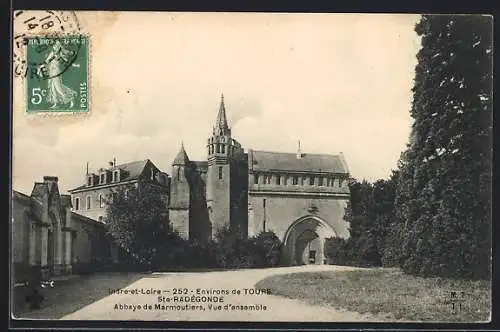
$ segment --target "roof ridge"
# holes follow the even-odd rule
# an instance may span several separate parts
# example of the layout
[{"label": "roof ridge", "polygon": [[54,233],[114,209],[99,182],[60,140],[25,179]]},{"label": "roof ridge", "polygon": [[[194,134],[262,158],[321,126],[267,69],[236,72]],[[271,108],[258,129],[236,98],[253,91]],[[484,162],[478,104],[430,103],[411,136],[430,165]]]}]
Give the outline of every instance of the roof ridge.
[{"label": "roof ridge", "polygon": [[[285,152],[266,150],[255,150],[253,149],[250,151],[255,152],[273,153],[276,154],[286,154],[295,155],[298,153],[294,152]],[[338,153],[336,154],[322,153],[312,153],[302,152],[303,155],[320,156],[339,156],[342,154]]]}]

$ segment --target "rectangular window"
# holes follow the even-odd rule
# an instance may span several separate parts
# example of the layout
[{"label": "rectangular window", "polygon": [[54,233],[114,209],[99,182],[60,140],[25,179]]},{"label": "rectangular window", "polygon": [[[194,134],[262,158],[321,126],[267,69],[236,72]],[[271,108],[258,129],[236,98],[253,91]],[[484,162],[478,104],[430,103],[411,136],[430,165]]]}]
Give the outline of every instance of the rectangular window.
[{"label": "rectangular window", "polygon": [[298,177],[297,176],[293,176],[292,180],[292,184],[294,185],[298,185]]},{"label": "rectangular window", "polygon": [[318,184],[319,186],[323,186],[323,179],[324,178],[320,177],[318,179]]},{"label": "rectangular window", "polygon": [[74,203],[75,207],[75,210],[79,210],[80,208],[80,200],[77,196],[77,198],[75,198],[75,205]]},{"label": "rectangular window", "polygon": [[92,178],[89,176],[87,179],[87,185],[90,186],[92,185]]},{"label": "rectangular window", "polygon": [[315,182],[315,178],[314,177],[310,177],[309,180],[309,185],[313,186]]},{"label": "rectangular window", "polygon": [[259,176],[256,174],[254,174],[254,184],[258,184],[259,182]]},{"label": "rectangular window", "polygon": [[280,185],[281,176],[279,175],[277,175],[276,178],[276,184],[279,185]]},{"label": "rectangular window", "polygon": [[218,170],[218,178],[221,179],[223,178],[223,171],[222,167],[219,167]]},{"label": "rectangular window", "polygon": [[100,177],[100,183],[103,184],[105,183],[105,174],[101,174]]},{"label": "rectangular window", "polygon": [[92,197],[88,196],[86,198],[86,209],[91,209],[91,198]]},{"label": "rectangular window", "polygon": [[104,205],[103,196],[102,194],[99,194],[99,206],[101,209]]}]

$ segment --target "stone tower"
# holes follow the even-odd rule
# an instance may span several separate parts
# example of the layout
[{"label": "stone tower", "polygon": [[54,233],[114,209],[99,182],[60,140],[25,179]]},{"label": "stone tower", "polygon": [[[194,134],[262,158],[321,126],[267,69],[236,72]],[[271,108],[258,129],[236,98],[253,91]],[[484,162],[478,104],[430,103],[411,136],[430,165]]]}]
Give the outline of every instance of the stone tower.
[{"label": "stone tower", "polygon": [[171,189],[169,208],[169,216],[172,227],[184,238],[188,240],[190,231],[189,227],[190,221],[190,201],[191,197],[190,192],[190,186],[188,181],[189,159],[182,143],[181,148],[174,160],[172,166]]},{"label": "stone tower", "polygon": [[243,149],[239,143],[231,137],[231,130],[228,125],[223,95],[222,95],[216,122],[213,128],[212,134],[207,143],[208,159],[207,186],[207,206],[209,210],[209,215],[212,226],[212,236],[216,233],[218,229],[224,226],[235,226],[231,224],[243,222],[236,215],[236,210],[240,204],[236,201],[242,196],[240,185],[244,175],[239,171],[242,169],[241,164],[244,159],[244,154]]}]

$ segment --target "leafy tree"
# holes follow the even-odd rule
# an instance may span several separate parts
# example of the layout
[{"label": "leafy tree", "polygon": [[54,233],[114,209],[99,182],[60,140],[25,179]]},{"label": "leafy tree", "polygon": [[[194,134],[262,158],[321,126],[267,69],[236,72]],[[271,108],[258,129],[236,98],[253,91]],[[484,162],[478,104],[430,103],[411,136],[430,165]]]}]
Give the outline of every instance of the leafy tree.
[{"label": "leafy tree", "polygon": [[132,186],[123,186],[115,190],[107,199],[107,215],[105,220],[109,231],[117,243],[127,252],[132,256],[136,263],[150,266],[155,259],[156,255],[166,250],[165,245],[174,243],[177,237],[169,227],[168,222],[168,212],[164,192],[159,188],[155,186],[145,184],[138,187]]},{"label": "leafy tree", "polygon": [[332,264],[366,266],[395,265],[399,258],[399,250],[400,240],[399,224],[394,212],[394,203],[396,192],[396,186],[397,172],[394,172],[389,180],[379,180],[371,184],[366,181],[359,182],[354,179],[350,180],[350,189],[351,195],[346,209],[344,219],[350,223],[350,239],[346,240],[336,238],[328,239],[325,244],[325,253]]},{"label": "leafy tree", "polygon": [[251,242],[253,240],[256,251],[256,256],[259,258],[261,267],[274,267],[282,265],[282,243],[276,234],[272,231],[262,231],[250,239]]},{"label": "leafy tree", "polygon": [[408,148],[401,157],[396,202],[396,217],[404,222],[402,249],[402,267],[408,273],[427,276],[434,275],[468,277],[483,277],[490,274],[491,223],[490,214],[492,104],[491,100],[492,80],[492,17],[477,15],[423,15],[415,30],[422,39],[422,47],[418,54],[411,115],[414,121]]}]

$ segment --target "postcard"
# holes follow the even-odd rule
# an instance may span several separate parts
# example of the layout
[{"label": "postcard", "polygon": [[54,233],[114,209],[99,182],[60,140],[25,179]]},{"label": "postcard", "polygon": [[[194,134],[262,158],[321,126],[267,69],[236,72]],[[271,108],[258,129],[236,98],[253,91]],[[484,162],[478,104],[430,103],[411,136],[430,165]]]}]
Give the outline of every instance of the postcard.
[{"label": "postcard", "polygon": [[466,323],[491,321],[491,296],[492,28],[491,15],[265,13],[18,10],[13,12],[12,60],[13,98],[11,236],[11,311],[13,319],[220,322],[457,322]]}]

